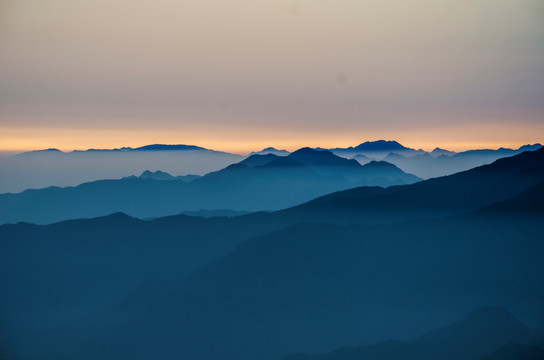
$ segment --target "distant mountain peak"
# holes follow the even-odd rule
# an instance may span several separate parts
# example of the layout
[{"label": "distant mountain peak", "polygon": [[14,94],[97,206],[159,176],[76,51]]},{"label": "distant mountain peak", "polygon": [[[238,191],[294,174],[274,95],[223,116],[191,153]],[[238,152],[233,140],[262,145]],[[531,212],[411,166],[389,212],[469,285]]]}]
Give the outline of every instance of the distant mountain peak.
[{"label": "distant mountain peak", "polygon": [[173,180],[175,177],[168,173],[159,170],[155,171],[146,170],[138,177],[142,179],[164,180]]},{"label": "distant mountain peak", "polygon": [[290,154],[288,157],[296,160],[306,165],[311,166],[337,166],[344,167],[346,166],[359,168],[361,165],[355,160],[350,160],[340,157],[336,155],[332,152],[328,150],[318,150],[307,147],[304,147]]},{"label": "distant mountain peak", "polygon": [[437,147],[435,149],[434,148],[430,154],[431,155],[435,157],[441,156],[443,155],[447,156],[451,156],[456,154],[456,152],[451,151]]},{"label": "distant mountain peak", "polygon": [[250,157],[252,155],[264,155],[271,154],[279,156],[286,156],[290,154],[290,152],[286,150],[282,149],[277,149],[273,147],[267,147],[260,151],[250,153]]},{"label": "distant mountain peak", "polygon": [[34,150],[22,153],[22,154],[37,153],[64,153],[64,152],[56,148],[47,148],[49,149],[35,150]]},{"label": "distant mountain peak", "polygon": [[318,150],[308,147],[303,147],[293,152],[292,154],[303,153],[317,153],[323,151],[328,151],[326,150]]},{"label": "distant mountain peak", "polygon": [[367,141],[353,148],[356,150],[363,151],[385,151],[406,150],[410,150],[410,149],[402,145],[396,141],[380,140],[375,141]]},{"label": "distant mountain peak", "polygon": [[153,145],[148,145],[132,149],[134,151],[163,151],[170,150],[174,151],[183,150],[206,150],[206,149],[198,146],[192,145],[177,144],[173,145],[167,144],[151,144]]},{"label": "distant mountain peak", "polygon": [[155,171],[146,170],[139,176],[141,177],[143,176],[155,174],[156,175],[164,175],[162,174],[171,175],[167,173],[159,170]]},{"label": "distant mountain peak", "polygon": [[527,144],[522,146],[517,150],[526,151],[532,151],[537,150],[543,147],[543,145],[539,143],[534,143],[536,144]]}]

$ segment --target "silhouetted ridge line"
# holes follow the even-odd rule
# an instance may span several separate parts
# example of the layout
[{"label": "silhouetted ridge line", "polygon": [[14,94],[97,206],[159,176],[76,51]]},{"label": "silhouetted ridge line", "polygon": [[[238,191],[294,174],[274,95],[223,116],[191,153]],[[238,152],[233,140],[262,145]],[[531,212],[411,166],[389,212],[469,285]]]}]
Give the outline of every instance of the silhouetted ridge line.
[{"label": "silhouetted ridge line", "polygon": [[290,154],[288,157],[310,166],[342,166],[355,168],[359,168],[362,166],[355,160],[351,160],[345,159],[335,155],[331,152],[327,150],[316,150],[306,147],[307,148],[302,148]]},{"label": "silhouetted ridge line", "polygon": [[273,154],[268,154],[262,155],[256,154],[250,156],[242,161],[240,163],[245,165],[249,167],[253,167],[262,166],[278,158],[278,156]]},{"label": "silhouetted ridge line", "polygon": [[404,150],[408,150],[408,148],[395,141],[377,140],[379,141],[368,141],[363,143],[353,148],[357,150],[368,151],[387,151]]},{"label": "silhouetted ridge line", "polygon": [[[186,211],[229,209],[236,211],[272,211],[303,203],[321,195],[362,185],[378,185],[383,187],[420,181],[417,177],[403,172],[392,165],[388,166],[372,164],[364,167],[354,160],[348,160],[337,156],[328,151],[321,151],[305,148],[286,156],[268,155],[254,155],[217,171],[201,176],[188,175],[175,177],[163,171],[145,171],[138,177],[132,176],[117,180],[103,180],[87,183],[71,188],[55,188],[43,189],[16,194],[0,194],[0,223],[24,221],[39,223],[48,223],[73,218],[95,217],[116,211],[120,211],[139,218],[152,218],[180,213]],[[157,150],[165,149],[159,145]]]},{"label": "silhouetted ridge line", "polygon": [[285,216],[292,216],[312,221],[342,220],[346,223],[355,222],[395,222],[410,219],[446,216],[470,210],[474,210],[513,198],[522,192],[544,180],[544,148],[533,152],[528,151],[512,157],[500,159],[489,165],[482,166],[449,176],[427,180],[404,186],[395,186],[384,189],[355,188],[334,193],[320,197],[298,206],[281,211]]},{"label": "silhouetted ridge line", "polygon": [[132,149],[132,150],[137,151],[154,151],[175,150],[208,150],[206,149],[198,146],[192,145],[186,145],[180,144],[174,145],[158,144],[154,144],[152,145],[148,145]]}]

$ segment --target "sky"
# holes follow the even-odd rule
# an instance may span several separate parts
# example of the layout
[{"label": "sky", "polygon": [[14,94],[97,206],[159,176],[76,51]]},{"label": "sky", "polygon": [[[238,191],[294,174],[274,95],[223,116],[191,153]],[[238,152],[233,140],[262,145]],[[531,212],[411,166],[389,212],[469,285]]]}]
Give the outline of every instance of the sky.
[{"label": "sky", "polygon": [[538,0],[277,0],[0,0],[0,152],[53,148],[65,150],[130,146],[134,147],[152,143],[193,144],[219,150],[243,153],[269,146],[291,150],[304,146],[343,147],[379,139],[396,140],[407,146],[431,150],[436,146],[452,149],[511,147],[544,141],[544,1]]}]

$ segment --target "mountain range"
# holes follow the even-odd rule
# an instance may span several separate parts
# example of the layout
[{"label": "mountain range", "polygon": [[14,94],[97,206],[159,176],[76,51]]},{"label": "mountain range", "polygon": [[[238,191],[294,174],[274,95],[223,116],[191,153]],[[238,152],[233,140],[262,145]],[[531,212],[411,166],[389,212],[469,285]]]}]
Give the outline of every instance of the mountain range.
[{"label": "mountain range", "polygon": [[[242,155],[207,149],[196,145],[175,145],[155,144],[132,148],[75,150],[71,152],[63,152],[57,149],[50,149],[28,152],[12,156],[0,157],[0,193],[19,192],[31,188],[35,189],[51,186],[75,186],[85,182],[106,179],[113,179],[125,177],[129,174],[138,174],[146,170],[167,172],[175,176],[191,174],[204,175],[245,159]],[[540,144],[526,145],[516,149],[498,149],[470,150],[458,153],[444,149],[436,148],[430,152],[408,148],[395,141],[378,140],[364,142],[354,147],[325,149],[316,147],[316,150],[327,150],[339,156],[349,159],[355,159],[363,165],[372,161],[385,161],[395,165],[405,172],[412,174],[424,179],[452,174],[478,166],[488,164],[500,158],[540,148]],[[269,147],[257,152],[253,152],[248,156],[272,154],[279,156],[289,156],[289,151]]]},{"label": "mountain range", "polygon": [[14,193],[26,190],[55,186],[63,187],[74,186],[87,182],[105,179],[121,178],[131,174],[140,174],[146,170],[161,171],[177,175],[195,174],[200,175],[223,168],[244,158],[242,155],[216,151],[193,145],[169,145],[155,144],[136,148],[102,149],[92,149],[84,151],[77,150],[70,152],[65,152],[55,149],[28,152],[0,158],[0,193],[10,192]]},{"label": "mountain range", "polygon": [[[216,151],[193,145],[175,144],[176,145],[160,144],[153,144],[134,148],[130,147],[126,147],[110,149],[99,149],[77,150],[72,151],[72,153],[93,152],[120,152],[143,151],[205,151],[216,152]],[[67,153],[55,148],[50,148],[43,150],[38,150],[26,152],[16,155],[17,156],[26,156],[30,154],[38,153],[43,152],[52,152]]]},{"label": "mountain range", "polygon": [[[528,339],[518,335],[514,321],[500,309],[467,318],[470,325],[450,328],[437,339],[430,336],[413,337],[417,334],[457,320],[474,309],[490,304],[501,304],[530,326],[543,330],[544,270],[540,264],[544,253],[544,149],[524,153],[455,175],[387,188],[363,187],[337,192],[282,211],[229,217],[202,218],[179,215],[145,222],[120,214],[95,219],[73,220],[45,226],[22,224],[0,226],[0,273],[2,333],[6,334],[1,348],[12,357],[40,359],[140,359],[157,358],[216,359],[280,359],[292,353],[324,354],[338,347],[372,344],[388,339],[412,339],[440,345],[435,359],[451,360],[451,344],[473,340],[474,360],[525,349]],[[300,168],[297,160],[313,153],[305,150],[292,157],[257,157],[228,171],[259,169],[265,165]],[[315,173],[331,171],[325,160],[314,170],[308,165],[302,167]],[[333,165],[351,170],[352,162],[341,161]],[[410,341],[402,341],[400,346],[417,347]]]},{"label": "mountain range", "polygon": [[154,171],[145,170],[140,176],[136,176],[132,175],[122,179],[135,179],[137,178],[145,180],[148,179],[163,181],[180,180],[187,182],[194,180],[201,177],[198,175],[194,175],[190,174],[182,176],[173,176],[165,172],[161,171]]},{"label": "mountain range", "polygon": [[412,156],[426,153],[422,150],[417,150],[406,147],[395,141],[378,140],[376,141],[367,141],[354,147],[328,149],[334,153],[349,157],[352,157],[356,155],[364,155],[376,158],[381,158],[386,156],[391,153],[394,153],[407,156]]},{"label": "mountain range", "polygon": [[[306,221],[333,221],[346,223],[359,222],[374,223],[395,222],[413,219],[439,217],[474,210],[512,197],[544,180],[544,148],[536,151],[528,151],[513,157],[500,159],[491,164],[447,176],[427,180],[405,186],[395,186],[385,189],[377,187],[360,187],[323,196],[305,204],[281,211],[287,217],[297,217]],[[329,211],[333,208],[334,212]]]},{"label": "mountain range", "polygon": [[447,175],[466,170],[483,165],[488,164],[500,158],[512,156],[527,151],[533,151],[541,148],[542,144],[524,145],[517,149],[502,148],[495,150],[487,149],[463,151],[458,153],[444,149],[436,148],[430,152],[408,148],[395,141],[377,140],[379,141],[366,142],[354,147],[328,149],[338,155],[348,158],[352,158],[363,164],[373,161],[380,160],[394,164],[404,171],[414,174],[425,179]]},{"label": "mountain range", "polygon": [[42,224],[74,218],[93,217],[119,212],[142,218],[149,218],[176,214],[187,211],[226,209],[237,211],[277,210],[298,204],[328,193],[363,185],[386,186],[415,183],[420,180],[416,176],[404,173],[394,165],[383,162],[372,162],[363,166],[354,160],[348,160],[337,156],[328,151],[319,151],[308,148],[303,148],[286,156],[268,155],[253,155],[240,162],[201,177],[189,176],[175,178],[163,172],[145,172],[139,177],[130,177],[119,180],[103,180],[66,188],[53,187],[39,190],[27,190],[18,194],[0,194],[0,223],[23,221]]}]

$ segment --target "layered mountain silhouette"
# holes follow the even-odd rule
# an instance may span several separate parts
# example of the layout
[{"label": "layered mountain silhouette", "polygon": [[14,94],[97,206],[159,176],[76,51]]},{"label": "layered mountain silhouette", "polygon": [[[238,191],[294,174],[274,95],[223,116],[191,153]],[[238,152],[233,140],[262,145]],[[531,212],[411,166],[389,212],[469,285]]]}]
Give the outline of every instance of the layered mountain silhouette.
[{"label": "layered mountain silhouette", "polygon": [[[192,151],[196,150],[215,151],[198,146],[194,145],[176,144],[171,145],[169,144],[153,144],[134,148],[130,147],[126,147],[110,149],[99,149],[77,150],[71,151],[75,153],[88,152],[119,152],[142,151]],[[66,153],[54,148],[49,149],[32,151],[19,154],[16,156],[23,156],[34,153],[39,152],[48,152],[52,151]]]},{"label": "layered mountain silhouette", "polygon": [[373,160],[382,160],[393,164],[405,171],[426,179],[436,177],[447,175],[466,170],[475,167],[491,163],[499,158],[508,157],[527,151],[533,151],[542,148],[542,144],[525,145],[517,149],[512,149],[502,148],[495,150],[486,149],[480,150],[470,150],[458,153],[438,148],[434,149],[431,153],[420,150],[409,149],[395,142],[376,141],[378,142],[366,143],[362,144],[354,148],[340,149],[332,149],[333,152],[344,157],[351,157],[363,164]]},{"label": "layered mountain silhouette", "polygon": [[[451,205],[456,215],[438,219],[422,219],[386,225],[372,224],[334,225],[346,222],[344,203],[328,202],[330,221],[307,223],[303,210],[313,202],[301,206],[287,217],[288,211],[209,219],[178,216],[146,222],[120,215],[41,226],[24,224],[0,226],[3,293],[3,325],[10,335],[5,342],[12,354],[40,359],[168,358],[207,359],[227,358],[246,359],[279,359],[292,352],[324,353],[340,346],[375,343],[390,338],[413,338],[417,334],[459,318],[473,309],[486,304],[502,304],[533,326],[543,328],[544,270],[541,265],[543,250],[544,181],[541,177],[542,149],[512,157],[459,175],[463,181]],[[418,196],[429,190],[433,196],[418,197],[433,207],[435,190],[453,191],[451,177],[397,188],[414,190]],[[465,190],[477,187],[481,180],[488,186],[501,183],[504,188],[474,201],[475,194]],[[511,341],[522,341],[515,337],[482,354],[482,358]],[[354,195],[353,213],[366,202]],[[393,191],[379,188],[366,188],[367,194]],[[324,198],[345,200],[349,191]],[[459,203],[470,209],[460,213]],[[148,276],[154,281],[141,285]],[[495,321],[490,327],[500,328]]]},{"label": "layered mountain silhouette", "polygon": [[436,148],[430,152],[408,148],[395,141],[377,140],[379,141],[368,141],[354,147],[328,149],[339,156],[358,160],[361,164],[365,164],[371,161],[385,161],[394,164],[404,171],[425,179],[447,175],[466,170],[475,167],[491,163],[500,158],[512,156],[527,151],[533,151],[541,148],[542,144],[524,145],[517,149],[500,148],[495,150],[487,149],[465,151],[458,153],[444,149]]},{"label": "layered mountain silhouette", "polygon": [[[24,153],[0,159],[0,167],[4,170],[0,175],[0,193],[22,191],[29,188],[43,188],[47,186],[73,186],[86,182],[104,179],[120,178],[127,175],[140,173],[147,169],[154,171],[158,170],[177,175],[192,174],[203,175],[243,160],[244,156],[208,149],[194,145],[176,145],[154,144],[136,148],[126,147],[115,149],[92,149],[81,151],[63,152],[57,149],[49,149]],[[365,142],[355,147],[328,149],[317,148],[316,150],[329,150],[335,154],[350,159],[355,159],[363,165],[372,161],[385,161],[395,165],[405,172],[426,179],[450,174],[493,162],[501,157],[512,156],[525,151],[531,151],[540,148],[540,144],[522,146],[518,149],[472,150],[459,153],[437,148],[431,152],[411,149],[394,141],[377,140]],[[251,154],[287,156],[290,152],[269,147]]]},{"label": "layered mountain silhouette", "polygon": [[148,281],[173,281],[192,272],[208,262],[227,254],[244,241],[252,237],[266,234],[283,226],[258,214],[232,218],[222,217],[208,218],[179,215],[145,222],[119,213],[101,218],[67,221],[47,226],[40,226],[24,223],[0,226],[0,288],[3,295],[0,299],[0,332],[6,336],[24,330],[48,328],[71,321],[116,301]]},{"label": "layered mountain silhouette", "polygon": [[139,174],[146,170],[156,171],[158,170],[177,175],[194,174],[203,175],[242,160],[244,156],[220,151],[216,151],[193,145],[173,145],[156,144],[133,148],[127,147],[116,149],[93,149],[82,151],[63,152],[56,149],[29,152],[7,157],[0,158],[0,193],[13,192],[19,192],[30,188],[34,189],[47,187],[52,185],[61,187],[78,185],[86,182],[104,179],[120,178],[132,174]]},{"label": "layered mountain silhouette", "polygon": [[[354,360],[358,359],[373,360],[452,360],[463,359],[468,360],[501,359],[519,360],[544,354],[544,349],[533,345],[538,344],[544,344],[544,339],[543,335],[527,327],[516,319],[502,307],[485,307],[472,312],[463,320],[425,334],[411,341],[387,341],[367,346],[347,348],[341,348],[325,354],[312,356],[304,355],[294,355],[286,357],[285,360]],[[542,357],[532,357],[535,359],[542,359]]]},{"label": "layered mountain silhouette", "polygon": [[[137,359],[159,358],[214,359],[280,359],[291,353],[324,354],[337,347],[376,343],[388,339],[413,339],[417,334],[453,321],[486,304],[502,304],[531,327],[544,328],[543,298],[544,216],[544,149],[524,153],[451,176],[388,188],[364,187],[334,193],[282,211],[227,217],[204,218],[178,215],[145,222],[119,213],[94,219],[68,221],[44,226],[21,223],[0,226],[0,316],[1,348],[6,358],[57,359]],[[433,351],[450,360],[451,344],[479,339],[466,349],[483,349],[478,356],[500,356],[508,343],[530,344],[524,336],[494,340],[523,332],[524,327],[511,327],[514,322],[503,309],[493,307],[491,312],[477,312],[459,324],[416,338]],[[293,157],[258,156],[193,181],[168,180],[159,182],[168,184],[205,181],[224,184],[241,182],[249,174],[275,174],[278,168],[301,177],[339,178],[326,173],[332,168],[352,170],[352,163],[330,157],[329,153],[304,149]],[[315,156],[326,156],[331,162],[310,163]],[[482,328],[491,340],[475,337]],[[143,183],[159,180],[128,179]],[[400,341],[401,348],[411,341]]]},{"label": "layered mountain silhouette", "polygon": [[148,179],[165,181],[176,180],[182,180],[186,182],[189,182],[200,177],[201,176],[195,175],[190,175],[192,174],[181,176],[173,176],[165,172],[161,171],[154,171],[146,170],[138,177],[133,175],[122,179],[133,179],[137,178],[144,179]]},{"label": "layered mountain silhouette", "polygon": [[452,175],[428,180],[405,186],[394,186],[386,189],[375,187],[361,187],[335,193],[318,198],[307,203],[281,212],[285,217],[296,217],[305,221],[365,222],[369,223],[402,221],[402,220],[450,215],[460,212],[472,210],[505,200],[517,195],[524,190],[544,180],[544,148],[536,151],[530,151],[508,158],[500,159],[490,164]]},{"label": "layered mountain silhouette", "polygon": [[[541,235],[544,230],[543,218],[520,217],[515,211],[498,219],[484,211],[446,219],[420,221],[384,226],[353,225],[301,224],[246,241],[231,253],[183,279],[148,292],[142,289],[113,305],[69,325],[34,338],[32,346],[23,341],[23,349],[35,349],[37,358],[119,358],[146,359],[153,355],[164,358],[215,359],[219,357],[243,359],[276,359],[294,352],[319,353],[345,344],[370,343],[389,338],[405,338],[453,320],[481,304],[501,303],[538,326],[544,324],[542,309],[544,271],[541,265],[544,248]],[[450,348],[442,348],[442,352],[448,354]],[[516,235],[523,228],[523,237]],[[494,322],[487,329],[498,325]]]},{"label": "layered mountain silhouette", "polygon": [[119,180],[105,180],[83,184],[77,187],[30,190],[17,194],[0,194],[0,223],[24,221],[43,224],[74,218],[92,217],[104,215],[114,212],[122,212],[141,218],[159,217],[189,211],[224,209],[244,211],[275,210],[295,205],[328,193],[361,185],[371,185],[386,186],[412,183],[421,179],[403,172],[393,165],[380,162],[373,162],[363,166],[353,160],[346,160],[327,151],[321,151],[305,148],[284,157],[273,155],[253,155],[240,162],[198,178],[187,176],[175,178],[163,172],[145,172],[138,178],[126,178]]}]

